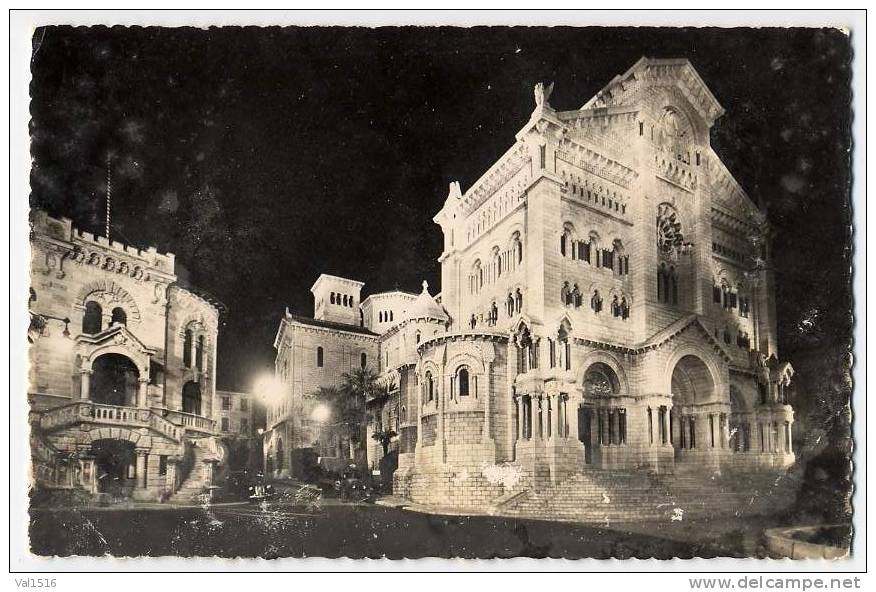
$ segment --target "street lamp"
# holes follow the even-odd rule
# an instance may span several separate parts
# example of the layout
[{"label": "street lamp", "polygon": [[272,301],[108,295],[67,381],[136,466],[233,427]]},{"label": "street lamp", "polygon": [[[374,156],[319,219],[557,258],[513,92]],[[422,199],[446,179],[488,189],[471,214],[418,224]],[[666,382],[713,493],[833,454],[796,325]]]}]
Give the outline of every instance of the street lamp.
[{"label": "street lamp", "polygon": [[254,389],[256,396],[261,398],[267,406],[272,406],[278,404],[281,400],[283,396],[283,384],[272,374],[266,374],[258,379],[255,383]]}]

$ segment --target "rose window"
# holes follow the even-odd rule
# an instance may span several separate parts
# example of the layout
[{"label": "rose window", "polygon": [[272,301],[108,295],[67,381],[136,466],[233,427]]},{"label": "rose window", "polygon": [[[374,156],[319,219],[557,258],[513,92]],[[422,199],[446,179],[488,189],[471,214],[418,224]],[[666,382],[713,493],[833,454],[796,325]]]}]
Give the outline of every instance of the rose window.
[{"label": "rose window", "polygon": [[677,212],[672,207],[667,204],[663,204],[658,209],[658,213],[656,221],[657,233],[657,242],[659,250],[664,253],[668,253],[675,249],[682,247],[684,243],[684,239],[681,229],[681,224],[678,218]]}]

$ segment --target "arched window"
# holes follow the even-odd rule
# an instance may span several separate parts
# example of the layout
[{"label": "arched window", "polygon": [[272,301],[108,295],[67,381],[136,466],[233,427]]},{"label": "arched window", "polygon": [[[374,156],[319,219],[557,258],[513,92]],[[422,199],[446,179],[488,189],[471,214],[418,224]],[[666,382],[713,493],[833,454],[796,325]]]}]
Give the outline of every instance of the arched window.
[{"label": "arched window", "polygon": [[394,319],[393,311],[390,311],[389,314],[389,319],[391,323]]},{"label": "arched window", "polygon": [[427,401],[432,402],[434,399],[434,383],[431,371],[427,371],[425,377],[426,389]]},{"label": "arched window", "polygon": [[456,371],[456,391],[460,397],[469,395],[470,391],[470,381],[469,370],[464,365]]},{"label": "arched window", "polygon": [[571,294],[571,300],[573,305],[577,308],[582,305],[582,294],[577,283],[573,285],[573,288]]},{"label": "arched window", "polygon": [[201,390],[199,384],[190,380],[183,387],[182,398],[183,412],[197,415],[201,415],[201,403],[202,405]]},{"label": "arched window", "polygon": [[419,344],[421,340],[421,332],[419,331],[418,330],[415,334],[415,340],[417,344]]},{"label": "arched window", "polygon": [[585,396],[590,397],[597,397],[615,394],[620,392],[620,385],[616,374],[609,366],[601,362],[598,362],[589,367],[585,374],[584,383]]},{"label": "arched window", "polygon": [[323,347],[319,346],[320,347],[317,347],[316,357],[316,361],[317,367],[323,367],[324,361],[324,352]]},{"label": "arched window", "polygon": [[197,340],[196,349],[196,366],[198,370],[203,370],[204,364],[204,349],[205,339],[203,335],[199,335]]},{"label": "arched window", "polygon": [[336,293],[332,292],[330,294],[330,302],[331,304],[335,304],[335,294]]},{"label": "arched window", "polygon": [[360,358],[360,365],[362,369],[366,368],[367,364],[367,356],[365,353],[361,353]]},{"label": "arched window", "polygon": [[192,352],[193,334],[191,329],[186,329],[184,334],[183,351],[183,363],[184,367],[189,368],[192,366]]},{"label": "arched window", "polygon": [[519,288],[515,292],[515,310],[518,314],[522,312],[523,300],[523,296]]},{"label": "arched window", "polygon": [[347,303],[348,297],[347,295],[342,295],[342,304],[343,306],[347,306],[348,302]]},{"label": "arched window", "polygon": [[598,289],[593,292],[591,299],[591,307],[594,312],[599,313],[602,309],[603,303],[603,299]]},{"label": "arched window", "polygon": [[118,324],[122,325],[126,325],[127,316],[125,310],[120,307],[117,307],[112,310],[111,323],[113,325]]},{"label": "arched window", "polygon": [[561,291],[561,302],[565,305],[572,304],[571,293],[570,287],[568,282],[564,282]]},{"label": "arched window", "polygon": [[85,312],[82,325],[82,332],[85,334],[95,334],[100,332],[102,327],[102,307],[96,302],[90,301],[85,304]]},{"label": "arched window", "polygon": [[514,315],[514,300],[513,295],[509,292],[506,302],[507,313],[509,317]]},{"label": "arched window", "polygon": [[515,231],[512,235],[510,245],[511,256],[508,265],[509,269],[513,269],[522,262],[523,256],[523,246],[520,237],[520,233]]}]

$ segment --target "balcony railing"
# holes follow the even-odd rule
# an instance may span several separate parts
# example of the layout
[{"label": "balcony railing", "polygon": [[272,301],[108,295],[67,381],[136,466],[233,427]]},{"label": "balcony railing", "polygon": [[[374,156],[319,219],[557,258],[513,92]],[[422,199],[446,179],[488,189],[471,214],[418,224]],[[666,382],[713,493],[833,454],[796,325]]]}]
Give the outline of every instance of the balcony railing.
[{"label": "balcony railing", "polygon": [[[46,410],[39,414],[39,424],[42,429],[48,430],[78,423],[87,423],[133,427],[147,427],[157,431],[177,442],[181,441],[187,428],[197,431],[210,431],[213,424],[212,420],[178,412],[168,412],[178,417],[163,418],[160,410],[154,410],[82,401]],[[202,421],[196,421],[191,418],[197,418]]]},{"label": "balcony railing", "polygon": [[216,430],[216,421],[196,414],[173,410],[166,410],[163,414],[167,420],[176,425],[185,427],[187,429],[207,433],[214,433]]}]

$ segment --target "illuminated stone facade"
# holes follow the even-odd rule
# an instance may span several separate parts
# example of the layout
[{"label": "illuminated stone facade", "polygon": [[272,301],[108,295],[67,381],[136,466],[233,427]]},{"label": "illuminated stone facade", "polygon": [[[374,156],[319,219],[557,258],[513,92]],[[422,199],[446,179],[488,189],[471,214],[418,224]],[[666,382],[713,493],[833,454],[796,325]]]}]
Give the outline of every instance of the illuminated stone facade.
[{"label": "illuminated stone facade", "polygon": [[[424,295],[371,295],[358,324],[351,310],[340,321],[362,326],[356,338],[398,388],[371,422],[398,428],[395,493],[422,504],[514,509],[517,500],[610,470],[617,474],[745,474],[782,471],[795,461],[790,438],[793,413],[785,395],[794,370],[777,359],[774,292],[767,221],[710,147],[710,128],[724,111],[687,60],[642,59],[579,109],[560,111],[549,104],[551,88],[535,87],[535,109],[509,149],[465,192],[454,182],[442,210],[433,218],[443,231],[440,300]],[[410,314],[415,298],[428,298],[434,308],[424,315]],[[342,369],[355,365],[356,355],[339,358]],[[358,304],[361,285],[356,281],[351,305]],[[302,363],[303,372],[314,355],[310,350]],[[340,372],[324,371],[328,382]],[[280,334],[292,323],[287,314]],[[280,341],[278,362],[286,350]],[[371,457],[383,454],[372,445]]]},{"label": "illuminated stone facade", "polygon": [[56,219],[36,210],[32,218],[32,265],[29,390],[33,468],[36,485],[50,489],[71,489],[108,498],[163,499],[192,499],[205,491],[224,452],[215,437],[217,427],[213,417],[219,308],[209,297],[178,285],[174,269],[174,255],[138,249],[75,229],[69,219]]}]

